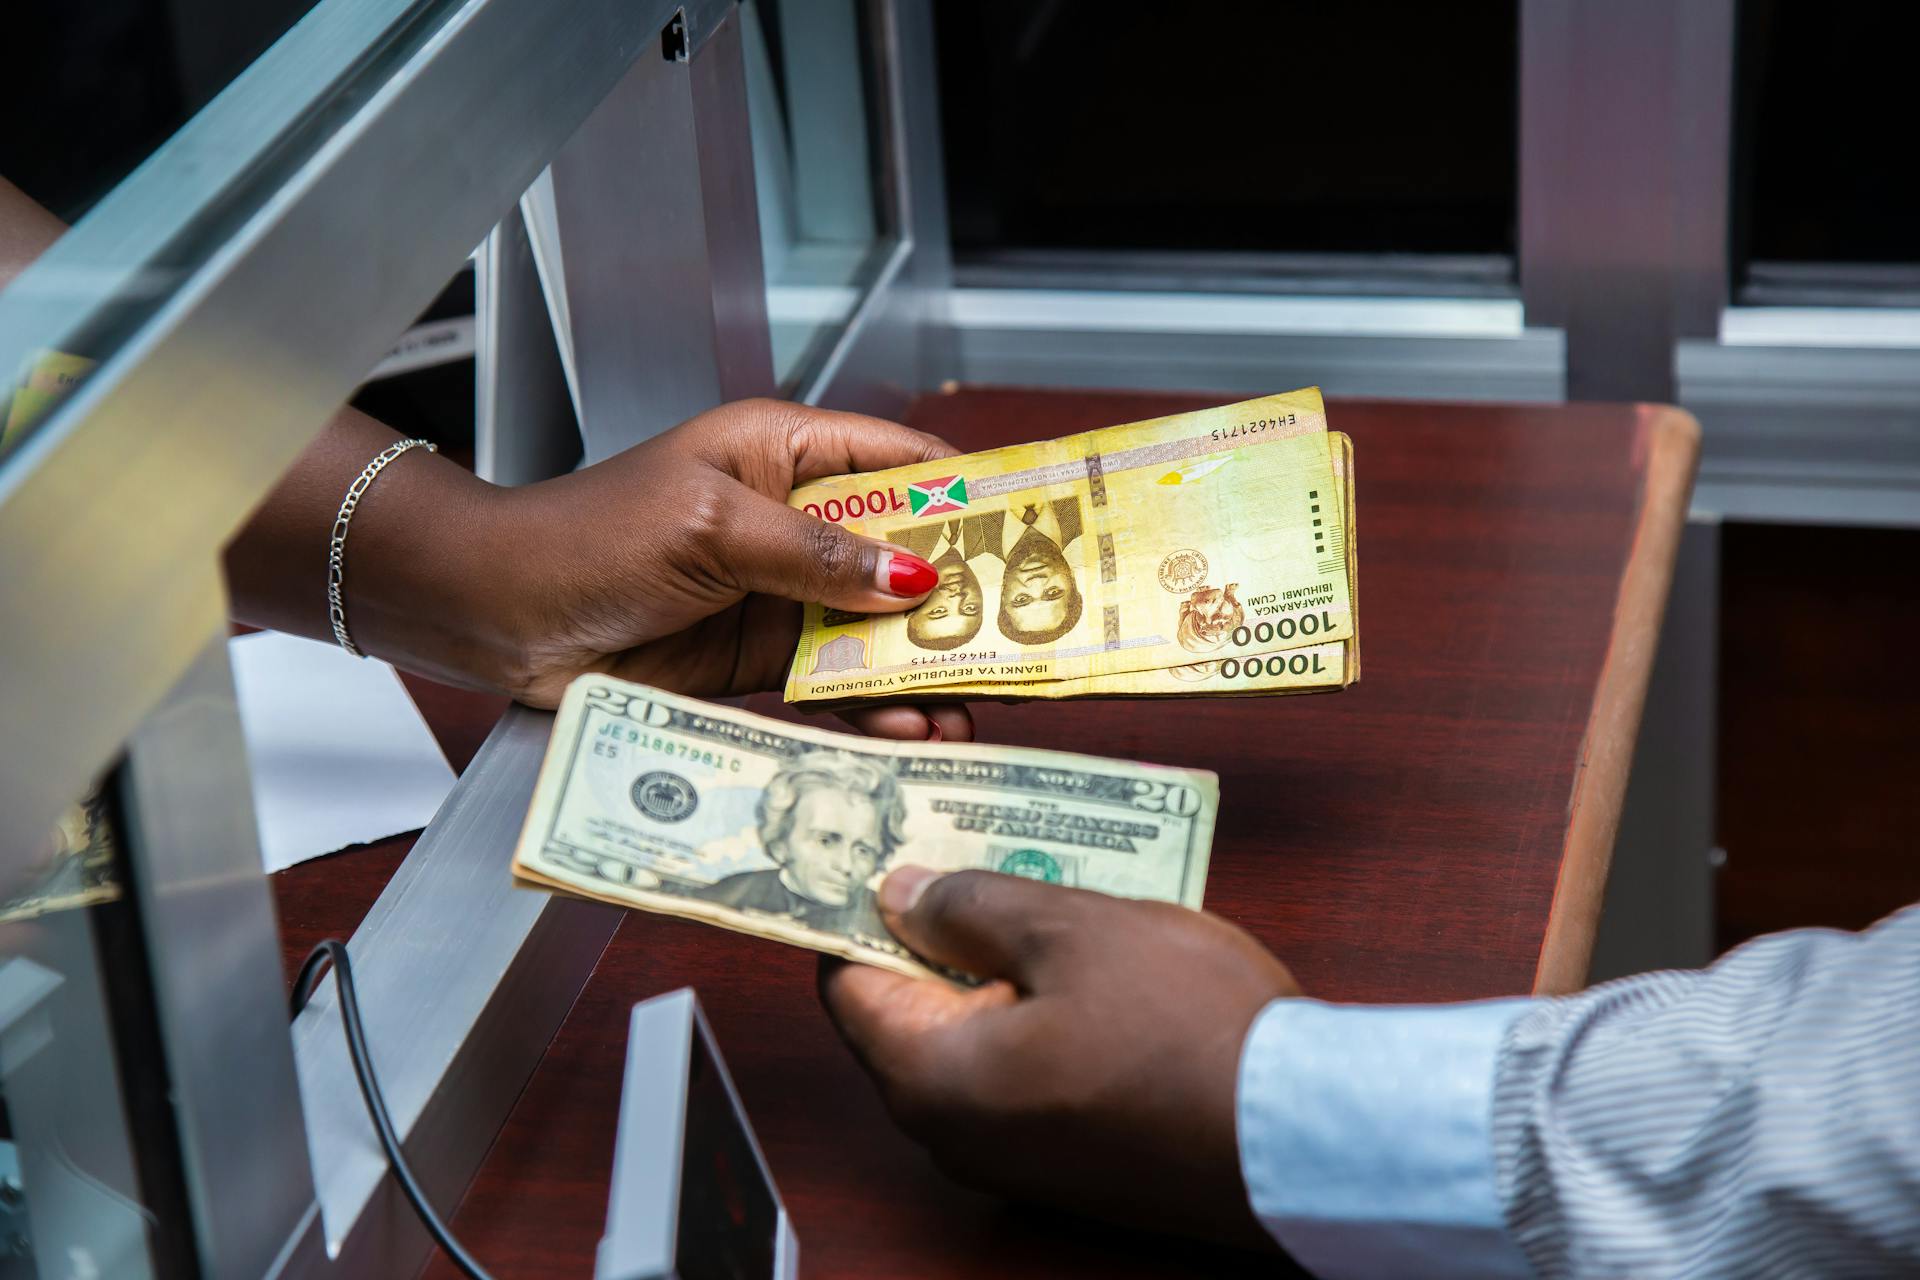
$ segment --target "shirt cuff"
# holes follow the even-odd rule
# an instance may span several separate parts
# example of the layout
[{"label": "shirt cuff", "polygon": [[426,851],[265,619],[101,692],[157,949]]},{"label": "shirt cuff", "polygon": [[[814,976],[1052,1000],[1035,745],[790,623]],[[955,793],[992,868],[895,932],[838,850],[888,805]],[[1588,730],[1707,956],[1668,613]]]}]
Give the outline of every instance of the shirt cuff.
[{"label": "shirt cuff", "polygon": [[1533,1272],[1505,1230],[1495,1182],[1491,1136],[1491,1106],[1496,1060],[1507,1027],[1535,1002],[1522,999],[1435,1006],[1337,1005],[1302,999],[1274,1000],[1256,1019],[1242,1050],[1236,1111],[1242,1169],[1255,1213],[1298,1263],[1327,1280],[1370,1280],[1374,1277],[1524,1277]]}]

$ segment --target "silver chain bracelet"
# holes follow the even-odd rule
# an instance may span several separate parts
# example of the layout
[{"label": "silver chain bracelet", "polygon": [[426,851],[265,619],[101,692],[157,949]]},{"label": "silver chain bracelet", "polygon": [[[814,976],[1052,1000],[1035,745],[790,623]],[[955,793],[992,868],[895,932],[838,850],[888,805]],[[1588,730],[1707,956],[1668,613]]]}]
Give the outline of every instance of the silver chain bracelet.
[{"label": "silver chain bracelet", "polygon": [[328,557],[327,580],[328,611],[335,639],[344,650],[355,657],[365,656],[355,645],[347,631],[343,594],[345,545],[351,519],[363,495],[382,470],[402,454],[417,447],[423,447],[430,452],[437,452],[437,445],[423,439],[412,438],[399,441],[386,448],[369,463],[350,486],[339,508],[332,530]]}]

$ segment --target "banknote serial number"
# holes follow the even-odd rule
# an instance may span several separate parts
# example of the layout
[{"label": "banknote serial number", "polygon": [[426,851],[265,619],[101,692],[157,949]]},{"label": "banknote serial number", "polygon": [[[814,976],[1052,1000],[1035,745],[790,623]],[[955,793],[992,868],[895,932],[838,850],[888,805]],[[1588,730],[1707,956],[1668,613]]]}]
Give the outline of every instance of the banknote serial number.
[{"label": "banknote serial number", "polygon": [[846,520],[893,514],[907,509],[908,504],[895,489],[876,489],[863,493],[853,493],[841,498],[828,498],[821,503],[805,503],[803,510],[814,517],[833,523],[840,523]]},{"label": "banknote serial number", "polygon": [[976,662],[992,662],[1000,659],[998,652],[993,650],[917,656],[910,660],[909,666],[934,666]]},{"label": "banknote serial number", "polygon": [[1211,439],[1217,443],[1297,426],[1297,415],[1290,412],[1283,415],[1235,425],[1228,428],[1215,428],[1210,433]]},{"label": "banknote serial number", "polygon": [[680,740],[642,732],[627,725],[609,723],[601,726],[592,745],[592,755],[617,761],[621,758],[623,746],[629,746],[684,762],[701,764],[724,772],[739,773],[743,766],[739,757],[696,746]]}]

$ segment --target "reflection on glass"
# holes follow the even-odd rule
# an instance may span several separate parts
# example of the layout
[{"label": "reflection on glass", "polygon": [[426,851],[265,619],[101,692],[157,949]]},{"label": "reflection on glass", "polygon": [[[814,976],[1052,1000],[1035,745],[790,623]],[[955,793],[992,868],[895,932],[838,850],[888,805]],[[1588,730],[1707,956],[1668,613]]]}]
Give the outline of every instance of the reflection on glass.
[{"label": "reflection on glass", "polygon": [[115,900],[121,895],[116,866],[117,849],[108,822],[104,799],[97,789],[67,811],[43,847],[42,856],[20,881],[0,888],[0,923],[33,919],[46,914]]},{"label": "reflection on glass", "polygon": [[6,399],[4,412],[0,414],[0,451],[4,451],[42,420],[75,389],[96,364],[92,358],[40,347],[24,358]]},{"label": "reflection on glass", "polygon": [[780,0],[749,0],[741,9],[754,161],[776,380],[789,392],[817,368],[854,309],[886,246],[880,203],[861,10],[857,0],[824,0],[799,6]]},{"label": "reflection on glass", "polygon": [[[0,83],[0,118],[32,124],[0,131],[0,289],[4,287],[72,223],[78,220],[313,6],[316,0],[183,0],[163,6],[124,0],[102,0],[81,6],[31,5],[9,19],[9,47],[33,53],[13,60]],[[0,368],[0,453],[5,451],[52,411],[98,362],[93,354],[39,346],[24,353],[13,368]]]},{"label": "reflection on glass", "polygon": [[[373,74],[352,80],[368,26],[401,1],[173,0],[162,6],[138,0],[92,0],[84,5],[31,5],[7,14],[5,50],[13,56],[0,87],[0,216],[0,466],[19,454],[19,444],[97,364],[115,353],[230,236],[379,81]],[[379,64],[404,59],[432,27],[422,22],[379,46]]]},{"label": "reflection on glass", "polygon": [[[87,356],[36,344],[23,351],[12,369],[0,368],[0,454],[6,453],[77,387],[97,362]],[[6,169],[0,169],[0,290],[4,288],[61,237],[67,227],[63,221],[6,177]]]},{"label": "reflection on glass", "polygon": [[13,55],[0,82],[0,118],[11,122],[0,134],[0,174],[65,223],[75,222],[313,7],[315,0],[90,0],[78,5],[26,4],[8,6],[6,46]]},{"label": "reflection on glass", "polygon": [[[43,859],[23,878],[0,888],[0,1277],[109,1276],[136,1280],[156,1274],[152,1249],[160,1219],[142,1202],[139,1158],[122,1091],[115,1028],[127,990],[143,987],[143,974],[109,971],[106,956],[132,954],[106,941],[130,908],[119,900],[118,849],[107,805],[98,794],[72,809],[46,843]],[[110,992],[123,992],[118,1009]]]}]

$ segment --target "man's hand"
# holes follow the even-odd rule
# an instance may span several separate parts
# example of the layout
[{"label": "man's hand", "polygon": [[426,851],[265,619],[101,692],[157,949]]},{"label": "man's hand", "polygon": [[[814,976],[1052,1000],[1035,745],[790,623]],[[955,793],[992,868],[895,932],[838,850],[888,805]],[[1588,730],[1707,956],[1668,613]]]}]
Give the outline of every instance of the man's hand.
[{"label": "man's hand", "polygon": [[821,965],[822,998],[841,1034],[877,1082],[893,1118],[951,1175],[966,1184],[1134,1225],[1151,1225],[1248,1243],[1269,1243],[1250,1210],[1240,1172],[1235,1103],[1240,1049],[1253,1018],[1272,998],[1300,994],[1287,969],[1247,934],[1213,915],[1163,903],[1127,900],[976,870],[943,875],[905,866],[885,880],[877,896],[889,929],[921,956],[993,980],[972,991],[833,960]]}]

